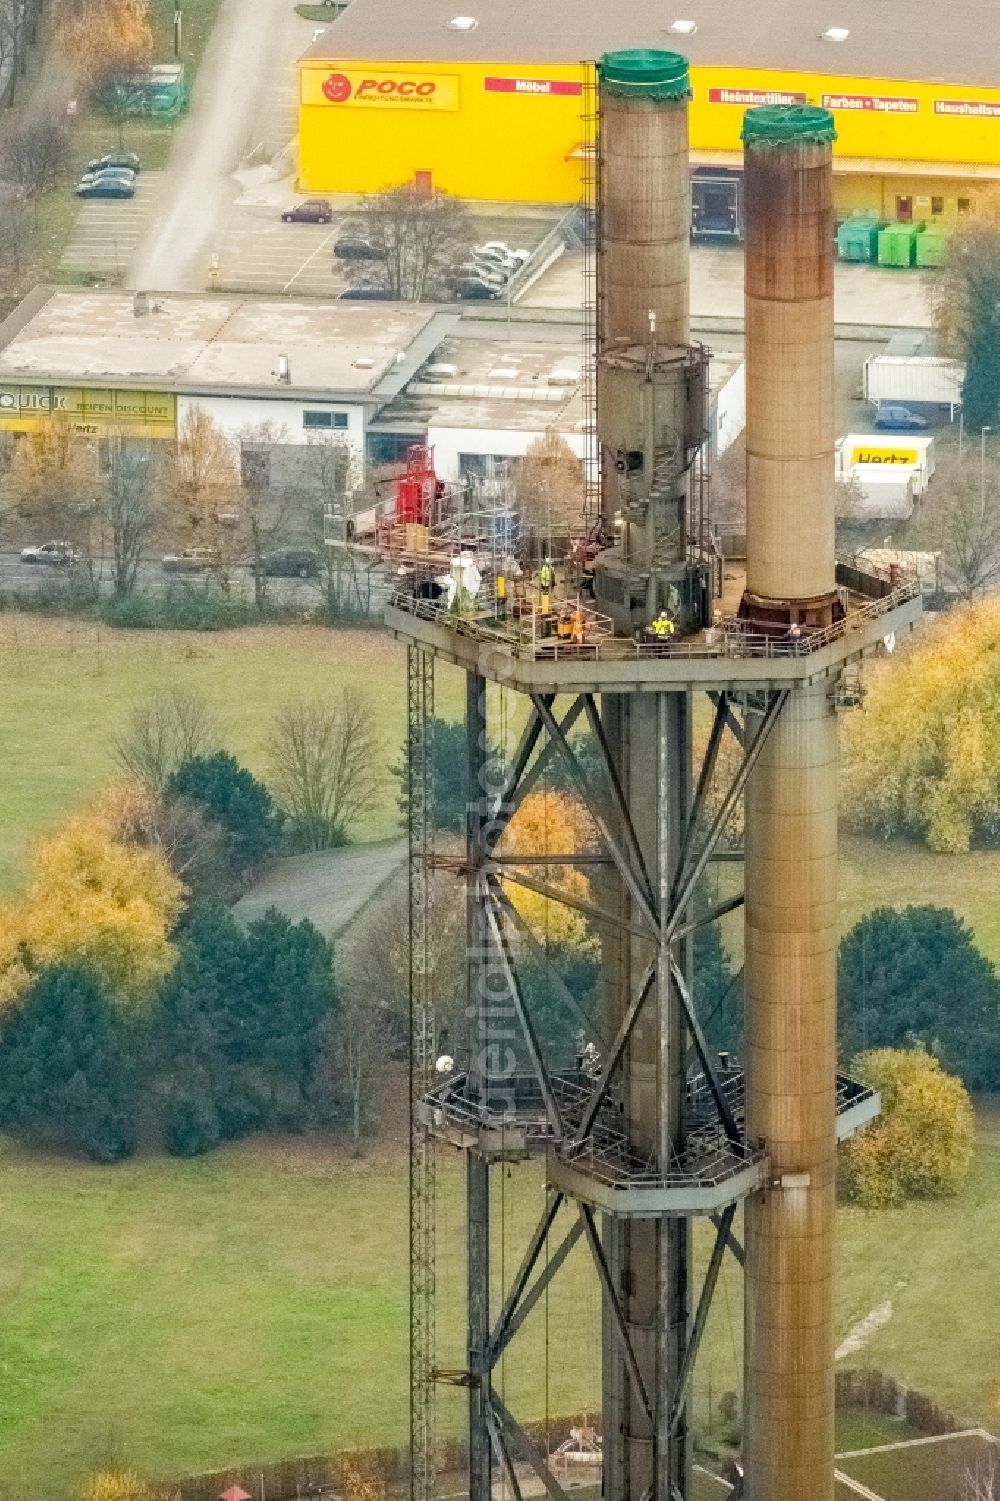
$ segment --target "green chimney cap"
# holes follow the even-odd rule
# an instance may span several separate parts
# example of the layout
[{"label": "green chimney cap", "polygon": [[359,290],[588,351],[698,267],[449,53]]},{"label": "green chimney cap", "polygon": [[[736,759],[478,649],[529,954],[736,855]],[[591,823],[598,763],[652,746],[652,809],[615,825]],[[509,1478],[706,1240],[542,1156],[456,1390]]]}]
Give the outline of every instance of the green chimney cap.
[{"label": "green chimney cap", "polygon": [[632,49],[607,53],[597,62],[598,75],[604,90],[615,97],[635,97],[653,100],[683,101],[691,98],[688,61],[674,52],[648,49]]},{"label": "green chimney cap", "polygon": [[805,143],[820,144],[832,143],[836,138],[833,114],[828,110],[818,106],[794,104],[790,105],[767,104],[749,109],[745,113],[741,138],[745,145],[758,144],[780,145]]}]

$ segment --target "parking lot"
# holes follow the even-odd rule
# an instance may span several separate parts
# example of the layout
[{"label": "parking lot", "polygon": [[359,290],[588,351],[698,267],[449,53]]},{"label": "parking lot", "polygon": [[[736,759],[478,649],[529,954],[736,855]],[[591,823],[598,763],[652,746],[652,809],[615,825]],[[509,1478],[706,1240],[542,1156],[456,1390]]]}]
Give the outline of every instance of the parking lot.
[{"label": "parking lot", "polygon": [[[279,205],[237,203],[216,252],[218,256],[218,289],[313,297],[335,297],[350,284],[350,265],[333,256],[333,247],[340,235],[357,227],[358,214],[349,207],[334,206],[334,221],[326,225],[281,222]],[[472,224],[476,241],[503,240],[515,247],[532,250],[558,221],[559,211],[533,214],[472,213]]]},{"label": "parking lot", "polygon": [[136,193],[133,199],[80,199],[79,212],[69,242],[61,260],[62,269],[75,273],[91,273],[96,277],[112,277],[126,272],[135,253],[141,235],[150,217],[163,176],[162,171],[142,172],[136,180]]}]

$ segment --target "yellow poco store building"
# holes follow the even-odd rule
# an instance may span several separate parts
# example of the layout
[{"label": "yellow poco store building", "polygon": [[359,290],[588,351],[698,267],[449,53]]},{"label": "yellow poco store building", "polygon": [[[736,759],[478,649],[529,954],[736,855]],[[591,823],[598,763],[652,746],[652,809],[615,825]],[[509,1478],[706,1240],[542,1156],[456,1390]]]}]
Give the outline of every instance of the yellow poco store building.
[{"label": "yellow poco store building", "polygon": [[781,101],[823,104],[835,114],[838,209],[905,221],[955,217],[976,210],[985,194],[1000,188],[1000,53],[996,0],[710,0],[353,0],[300,59],[300,185],[304,192],[364,193],[411,180],[471,199],[569,204],[579,198],[592,131],[591,62],[607,50],[644,46],[678,50],[692,62],[691,146],[695,181],[695,220],[722,234],[739,218],[740,127],[747,105]]}]

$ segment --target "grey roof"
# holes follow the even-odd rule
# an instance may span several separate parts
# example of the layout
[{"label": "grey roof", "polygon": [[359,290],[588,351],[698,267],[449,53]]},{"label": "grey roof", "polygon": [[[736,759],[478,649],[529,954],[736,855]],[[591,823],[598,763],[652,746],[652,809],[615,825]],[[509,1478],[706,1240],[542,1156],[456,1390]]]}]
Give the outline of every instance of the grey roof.
[{"label": "grey roof", "polygon": [[[464,61],[571,63],[592,60],[610,49],[655,46],[681,52],[694,64],[811,72],[1000,87],[996,0],[755,0],[561,0],[354,0],[304,55],[317,60]],[[668,27],[677,16],[694,21],[698,30],[691,36],[672,35]],[[472,15],[479,24],[471,31],[454,31],[446,23],[457,14]],[[848,27],[850,35],[842,44],[820,39],[829,26]]]},{"label": "grey roof", "polygon": [[[26,303],[26,316],[9,318],[0,328],[0,383],[43,381],[60,383],[140,385],[182,392],[265,393],[280,398],[308,392],[381,404],[392,397],[458,321],[457,313],[440,313],[426,304],[342,301],[304,302],[177,293],[158,294],[149,299],[150,312],[136,317],[132,293],[110,290],[51,288]],[[283,354],[289,362],[290,381],[277,380],[277,361]]]}]

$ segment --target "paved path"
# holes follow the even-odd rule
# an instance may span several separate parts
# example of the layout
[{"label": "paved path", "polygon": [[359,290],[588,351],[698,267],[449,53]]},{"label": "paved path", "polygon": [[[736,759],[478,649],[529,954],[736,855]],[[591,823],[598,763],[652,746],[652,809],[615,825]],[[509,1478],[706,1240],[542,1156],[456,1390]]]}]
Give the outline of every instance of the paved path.
[{"label": "paved path", "polygon": [[296,59],[312,39],[315,26],[296,15],[290,0],[224,0],[198,73],[190,111],[175,133],[160,200],[136,256],[128,281],[131,286],[151,291],[204,290],[212,254],[219,254],[232,209],[244,189],[233,175],[244,161],[268,160],[287,148],[295,134]]},{"label": "paved path", "polygon": [[404,838],[356,847],[291,857],[274,862],[260,882],[235,905],[234,912],[245,923],[260,917],[269,907],[274,907],[294,921],[307,918],[328,937],[334,937],[344,929],[376,892],[400,867],[406,856],[407,844]]}]

